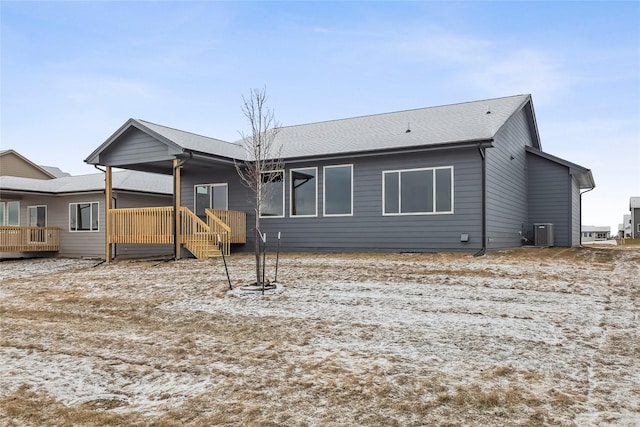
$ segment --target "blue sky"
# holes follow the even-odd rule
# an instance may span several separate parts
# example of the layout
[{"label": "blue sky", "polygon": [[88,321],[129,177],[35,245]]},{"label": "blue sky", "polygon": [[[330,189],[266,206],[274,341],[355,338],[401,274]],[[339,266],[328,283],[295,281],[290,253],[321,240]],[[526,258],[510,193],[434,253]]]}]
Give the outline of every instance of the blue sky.
[{"label": "blue sky", "polygon": [[614,232],[628,209],[629,197],[640,195],[640,1],[547,2],[543,1],[389,2],[352,2],[76,1],[0,1],[1,42],[0,109],[0,148],[15,150],[38,164],[56,166],[73,174],[97,172],[82,161],[130,117],[137,118],[221,139],[234,140],[248,128],[240,110],[242,97],[251,88],[267,86],[270,106],[283,126],[527,93],[532,94],[544,151],[592,169],[597,187],[583,197],[583,224],[610,226]]}]

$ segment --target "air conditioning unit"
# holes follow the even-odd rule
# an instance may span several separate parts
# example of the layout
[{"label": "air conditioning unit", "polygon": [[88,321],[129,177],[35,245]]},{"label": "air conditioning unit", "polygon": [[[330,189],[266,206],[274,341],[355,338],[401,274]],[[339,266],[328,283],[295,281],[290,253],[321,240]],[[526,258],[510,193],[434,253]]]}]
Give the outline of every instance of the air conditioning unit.
[{"label": "air conditioning unit", "polygon": [[542,247],[554,246],[554,236],[553,231],[554,225],[551,223],[535,223],[534,226],[534,245],[537,246],[544,246]]}]

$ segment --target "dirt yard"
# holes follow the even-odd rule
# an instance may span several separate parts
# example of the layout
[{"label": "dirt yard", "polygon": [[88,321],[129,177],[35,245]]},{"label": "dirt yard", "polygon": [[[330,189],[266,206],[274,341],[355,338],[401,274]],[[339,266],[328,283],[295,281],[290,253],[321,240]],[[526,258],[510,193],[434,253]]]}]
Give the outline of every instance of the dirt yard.
[{"label": "dirt yard", "polygon": [[[640,248],[611,247],[575,249],[531,248],[477,257],[458,254],[316,255],[281,255],[278,273],[280,292],[263,296],[229,292],[222,260],[124,261],[98,265],[96,261],[57,259],[0,262],[0,426],[347,426],[459,426],[640,426]],[[252,257],[241,255],[227,259],[234,287],[252,276]],[[274,259],[270,258],[266,274],[273,278]]]}]

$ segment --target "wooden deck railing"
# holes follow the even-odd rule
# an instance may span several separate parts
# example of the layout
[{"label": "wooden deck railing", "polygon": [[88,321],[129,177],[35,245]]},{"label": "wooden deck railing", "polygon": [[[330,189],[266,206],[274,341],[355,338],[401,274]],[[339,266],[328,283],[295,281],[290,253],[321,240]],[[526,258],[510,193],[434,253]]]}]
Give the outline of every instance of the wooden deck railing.
[{"label": "wooden deck railing", "polygon": [[224,223],[218,216],[213,213],[213,210],[209,209],[205,209],[207,220],[207,224],[214,235],[214,242],[218,243],[217,242],[217,236],[220,236],[220,248],[224,253],[226,255],[230,254],[230,250],[232,230],[230,226]]},{"label": "wooden deck railing", "polygon": [[231,243],[239,243],[243,244],[246,243],[246,213],[242,211],[223,210],[211,209],[212,213],[220,219],[231,228]]},{"label": "wooden deck railing", "polygon": [[0,252],[42,252],[59,251],[59,241],[60,229],[55,227],[7,226],[0,226]]},{"label": "wooden deck railing", "polygon": [[129,243],[152,244],[169,244],[173,243],[173,229],[172,225],[173,211],[173,207],[151,207],[149,208],[133,208],[113,209],[109,210],[107,219],[110,227],[109,243]]},{"label": "wooden deck railing", "polygon": [[[218,233],[222,240],[221,248],[227,256],[230,252],[230,244],[235,243],[246,243],[246,214],[240,211],[206,210],[207,222],[203,221],[184,205],[180,210],[181,243],[198,258],[206,258],[208,254],[218,249]],[[110,231],[108,238],[109,243],[167,244],[173,244],[173,206],[163,207],[109,209],[107,217]]]}]

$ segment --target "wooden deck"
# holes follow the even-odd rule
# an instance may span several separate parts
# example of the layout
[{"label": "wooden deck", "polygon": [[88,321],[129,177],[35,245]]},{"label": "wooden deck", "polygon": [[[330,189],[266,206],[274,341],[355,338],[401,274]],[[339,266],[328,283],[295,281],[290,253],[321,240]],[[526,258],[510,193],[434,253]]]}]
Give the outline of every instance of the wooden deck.
[{"label": "wooden deck", "polygon": [[7,226],[0,226],[0,252],[52,252],[59,251],[59,243],[60,229],[55,227]]},{"label": "wooden deck", "polygon": [[[246,243],[246,214],[240,211],[206,210],[206,220],[202,220],[190,210],[184,206],[180,208],[178,224],[180,229],[178,235],[179,243],[199,259],[204,259],[222,254],[229,255],[232,243]],[[113,209],[108,210],[107,219],[109,226],[108,243],[165,244],[174,244],[173,216],[174,208],[170,206],[160,207]]]}]

